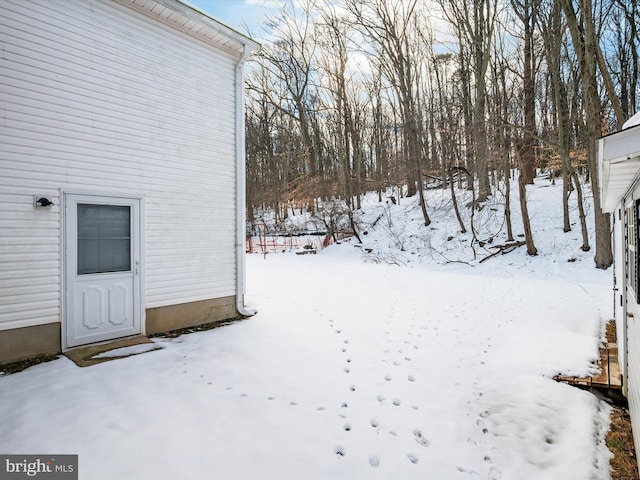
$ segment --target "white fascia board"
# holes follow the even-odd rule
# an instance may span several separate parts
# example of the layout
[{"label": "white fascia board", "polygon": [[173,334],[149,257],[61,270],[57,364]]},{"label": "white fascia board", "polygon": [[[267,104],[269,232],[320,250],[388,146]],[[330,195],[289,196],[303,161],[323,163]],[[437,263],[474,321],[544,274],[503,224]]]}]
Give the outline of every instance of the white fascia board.
[{"label": "white fascia board", "polygon": [[600,179],[601,199],[603,211],[610,212],[614,210],[617,205],[631,188],[640,174],[640,125],[600,138],[598,142],[598,167]]},{"label": "white fascia board", "polygon": [[138,11],[171,27],[184,32],[211,44],[215,44],[240,58],[245,57],[247,50],[251,53],[260,50],[260,44],[254,40],[194,7],[182,0],[111,0]]}]

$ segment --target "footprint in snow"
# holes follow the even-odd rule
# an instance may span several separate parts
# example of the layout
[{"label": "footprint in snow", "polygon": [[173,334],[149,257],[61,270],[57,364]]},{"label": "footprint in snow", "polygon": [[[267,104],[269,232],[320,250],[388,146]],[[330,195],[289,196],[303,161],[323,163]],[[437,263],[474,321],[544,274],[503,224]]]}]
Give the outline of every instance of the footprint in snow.
[{"label": "footprint in snow", "polygon": [[346,455],[345,448],[341,445],[336,445],[336,447],[334,449],[334,454],[338,457],[342,457]]},{"label": "footprint in snow", "polygon": [[345,367],[343,370],[345,373],[349,373],[350,371],[350,369]]},{"label": "footprint in snow", "polygon": [[400,406],[401,404],[401,400],[396,398],[392,400],[392,402],[394,406]]},{"label": "footprint in snow", "polygon": [[349,390],[350,388],[350,391],[354,392],[356,390],[356,386],[354,385],[350,385]]},{"label": "footprint in snow", "polygon": [[374,468],[378,468],[380,463],[379,457],[375,455],[371,455],[373,456],[370,456],[368,461],[369,461],[370,466]]},{"label": "footprint in snow", "polygon": [[382,395],[377,395],[376,398],[379,403],[381,403],[385,401],[385,397]]},{"label": "footprint in snow", "polygon": [[406,455],[408,456],[407,457],[411,463],[416,464],[417,464],[419,460],[417,456],[414,454],[410,453]]},{"label": "footprint in snow", "polygon": [[348,422],[343,425],[343,429],[348,432],[351,431],[352,427],[350,423],[349,424]]},{"label": "footprint in snow", "polygon": [[370,423],[373,428],[377,428],[379,426],[379,422],[376,418],[372,418],[370,421]]},{"label": "footprint in snow", "polygon": [[472,476],[478,476],[478,472],[475,472],[477,471],[471,469],[467,469],[463,467],[457,465],[456,470],[462,473],[467,473]]},{"label": "footprint in snow", "polygon": [[415,377],[413,375],[409,375],[408,377],[408,381],[411,382],[415,382]]},{"label": "footprint in snow", "polygon": [[430,442],[423,436],[421,431],[418,429],[414,429],[413,432],[415,439],[417,443],[424,447],[428,447],[430,446]]},{"label": "footprint in snow", "polygon": [[391,379],[392,379],[390,375],[385,375],[384,378],[386,381],[391,381]]}]

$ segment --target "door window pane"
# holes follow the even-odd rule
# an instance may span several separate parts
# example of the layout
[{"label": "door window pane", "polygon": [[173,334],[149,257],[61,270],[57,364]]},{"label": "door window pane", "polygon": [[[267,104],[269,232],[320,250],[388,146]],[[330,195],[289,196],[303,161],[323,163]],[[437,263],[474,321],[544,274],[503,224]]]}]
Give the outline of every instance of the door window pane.
[{"label": "door window pane", "polygon": [[77,208],[78,228],[78,274],[105,273],[131,270],[131,210],[129,206],[78,204]]}]

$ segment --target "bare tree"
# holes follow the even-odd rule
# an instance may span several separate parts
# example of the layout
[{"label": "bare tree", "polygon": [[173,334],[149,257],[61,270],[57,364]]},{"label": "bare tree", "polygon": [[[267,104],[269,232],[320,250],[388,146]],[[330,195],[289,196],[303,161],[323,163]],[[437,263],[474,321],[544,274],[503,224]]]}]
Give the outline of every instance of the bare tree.
[{"label": "bare tree", "polygon": [[571,0],[561,0],[567,23],[572,39],[573,46],[579,61],[584,105],[584,112],[586,119],[586,141],[587,160],[590,171],[591,185],[594,202],[596,249],[594,260],[597,268],[606,269],[612,265],[613,259],[611,240],[611,234],[610,215],[602,212],[596,161],[596,140],[601,134],[601,107],[596,74],[596,57],[598,48],[591,0],[579,0],[579,13],[581,13],[581,21],[578,20],[578,14]]},{"label": "bare tree", "polygon": [[498,154],[500,158],[501,168],[503,169],[504,193],[505,203],[504,207],[505,221],[507,232],[507,241],[511,242],[514,240],[511,216],[511,163],[512,141],[512,130],[509,119],[509,107],[511,103],[507,81],[507,66],[508,60],[504,54],[499,56],[496,53],[496,59],[493,66],[494,102],[495,106],[496,128],[496,134],[498,146]]},{"label": "bare tree", "polygon": [[498,0],[437,0],[445,16],[456,32],[460,46],[460,52],[469,51],[470,66],[473,76],[473,100],[472,117],[473,151],[479,185],[477,202],[484,202],[491,193],[488,172],[488,164],[489,150],[487,142],[487,128],[485,115],[486,109],[486,77],[491,57],[492,46],[497,22],[498,6]]},{"label": "bare tree", "polygon": [[524,125],[521,144],[522,168],[520,173],[524,178],[525,184],[534,184],[537,138],[536,129],[535,78],[534,28],[538,11],[539,0],[511,0],[512,8],[522,24],[523,62],[522,74],[523,88],[523,107]]},{"label": "bare tree", "polygon": [[614,0],[615,9],[612,13],[612,20],[614,27],[609,30],[613,38],[611,48],[615,53],[610,69],[613,79],[617,81],[617,96],[619,96],[622,115],[628,118],[638,110],[638,96],[640,69],[640,59],[638,50],[640,43],[640,32],[638,28],[640,21],[640,3],[636,0]]},{"label": "bare tree", "polygon": [[314,59],[317,47],[317,43],[314,35],[312,13],[315,4],[313,0],[308,0],[301,9],[285,4],[281,9],[277,17],[271,18],[272,34],[277,38],[274,42],[262,49],[260,55],[266,59],[274,81],[279,82],[286,90],[287,96],[271,97],[272,103],[284,113],[291,116],[298,124],[305,149],[305,158],[306,168],[312,178],[317,174],[319,163],[319,147],[314,140],[312,116],[312,100],[314,96],[313,76],[315,72]]},{"label": "bare tree", "polygon": [[335,137],[336,151],[339,161],[343,186],[343,193],[348,205],[351,206],[354,192],[357,196],[359,209],[359,191],[353,184],[353,173],[356,151],[359,147],[359,132],[355,130],[353,118],[354,114],[347,95],[347,89],[348,39],[346,30],[347,24],[337,15],[333,9],[329,9],[322,15],[322,28],[323,34],[321,40],[324,50],[320,62],[328,80],[326,83],[333,107],[333,132]]},{"label": "bare tree", "polygon": [[548,6],[546,18],[539,20],[546,53],[546,60],[551,80],[556,123],[558,152],[561,159],[563,182],[563,203],[564,233],[571,230],[568,201],[572,188],[572,181],[576,189],[583,243],[582,250],[586,251],[590,250],[587,225],[584,210],[582,189],[578,175],[571,163],[569,148],[570,143],[569,134],[569,109],[566,85],[561,73],[561,39],[563,35],[562,8],[558,2],[551,2]]},{"label": "bare tree", "polygon": [[420,127],[416,87],[418,74],[417,57],[424,45],[416,45],[414,32],[421,26],[416,22],[416,7],[418,0],[405,1],[399,0],[347,0],[347,7],[354,17],[356,24],[371,43],[376,53],[374,60],[391,83],[398,97],[403,129],[403,137],[408,168],[408,196],[418,192],[425,225],[431,223],[426,207],[423,190],[421,148],[422,137]]}]

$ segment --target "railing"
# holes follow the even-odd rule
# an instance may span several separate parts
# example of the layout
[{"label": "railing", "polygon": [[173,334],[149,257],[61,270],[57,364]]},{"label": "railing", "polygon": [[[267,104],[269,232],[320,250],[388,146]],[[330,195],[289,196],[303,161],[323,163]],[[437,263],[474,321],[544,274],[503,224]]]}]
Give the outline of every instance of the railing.
[{"label": "railing", "polygon": [[247,237],[246,242],[246,253],[260,253],[266,256],[269,253],[278,253],[290,251],[314,253],[331,243],[327,238],[326,232],[315,231],[276,233],[269,233],[265,223],[259,225],[256,234]]}]

